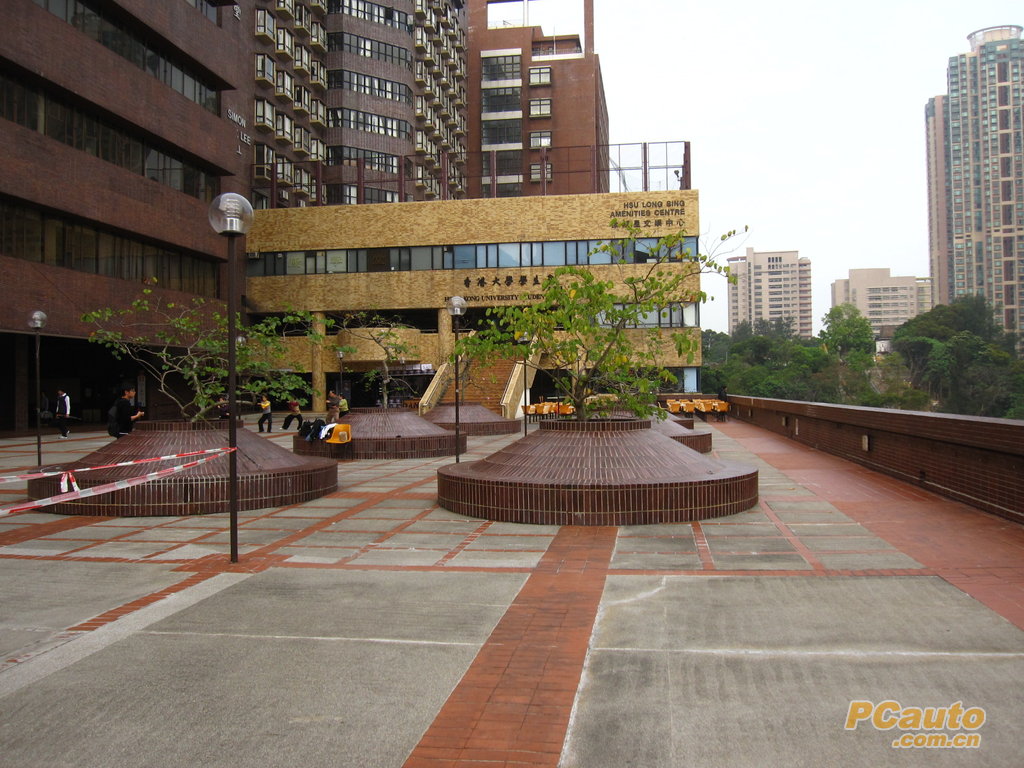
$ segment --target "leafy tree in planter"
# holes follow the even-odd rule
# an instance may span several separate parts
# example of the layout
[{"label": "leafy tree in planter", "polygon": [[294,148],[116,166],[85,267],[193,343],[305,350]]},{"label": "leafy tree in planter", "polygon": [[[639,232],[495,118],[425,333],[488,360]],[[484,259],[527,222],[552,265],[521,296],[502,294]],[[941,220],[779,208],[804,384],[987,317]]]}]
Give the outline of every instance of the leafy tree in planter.
[{"label": "leafy tree in planter", "polygon": [[[155,381],[159,390],[177,405],[183,419],[200,422],[216,411],[220,398],[227,395],[227,315],[217,302],[209,302],[200,297],[180,302],[158,295],[148,288],[127,307],[99,309],[82,315],[82,320],[96,326],[89,339],[109,349],[116,358],[132,359]],[[316,332],[311,313],[293,311],[280,316],[265,317],[247,326],[239,322],[236,326],[244,338],[236,344],[237,399],[254,403],[260,394],[281,400],[294,398],[296,392],[311,394],[309,384],[298,374],[304,369],[285,339],[289,336],[304,337],[314,348],[324,343],[324,334]],[[300,396],[298,401],[304,405],[308,400]]]},{"label": "leafy tree in planter", "polygon": [[[495,359],[523,359],[521,339],[529,339],[565,401],[574,406],[576,418],[584,420],[607,414],[612,406],[643,418],[660,412],[656,404],[657,392],[675,378],[658,362],[671,352],[692,362],[702,340],[690,329],[657,327],[657,319],[666,317],[674,306],[707,301],[705,292],[689,287],[691,277],[705,273],[728,274],[728,268],[718,264],[713,257],[685,251],[686,233],[665,236],[650,250],[645,263],[627,263],[627,255],[635,253],[639,230],[627,223],[612,220],[612,226],[624,230],[624,238],[604,243],[593,252],[608,252],[619,273],[614,280],[599,279],[591,269],[574,266],[559,267],[542,283],[540,300],[530,304],[488,308],[489,324],[459,342],[459,353],[485,364]],[[734,230],[720,238],[724,243],[737,234]],[[607,400],[592,395],[611,395]]]},{"label": "leafy tree in planter", "polygon": [[[381,390],[381,405],[385,408],[389,407],[389,395],[393,386],[412,391],[408,383],[402,379],[391,377],[391,368],[396,364],[402,364],[405,360],[418,355],[418,351],[403,338],[399,331],[410,327],[399,320],[368,312],[357,312],[346,315],[340,322],[340,328],[350,339],[368,343],[375,347],[381,361],[379,370],[371,370],[365,374],[364,379],[370,386],[379,381]],[[341,348],[346,352],[356,352],[358,348],[352,345]]]}]

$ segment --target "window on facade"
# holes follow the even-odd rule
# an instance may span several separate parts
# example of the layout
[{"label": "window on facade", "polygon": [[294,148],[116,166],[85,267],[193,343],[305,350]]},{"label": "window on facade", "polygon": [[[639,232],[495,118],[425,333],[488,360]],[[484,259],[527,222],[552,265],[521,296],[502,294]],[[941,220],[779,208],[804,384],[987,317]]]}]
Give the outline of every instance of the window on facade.
[{"label": "window on facade", "polygon": [[548,98],[542,98],[538,99],[531,99],[529,103],[529,113],[531,117],[546,117],[551,115],[552,104],[552,100]]},{"label": "window on facade", "polygon": [[517,111],[521,110],[520,94],[521,88],[486,88],[481,91],[482,113]]},{"label": "window on facade", "polygon": [[551,131],[533,131],[529,133],[530,145],[531,148],[539,148],[550,147],[552,139]]},{"label": "window on facade", "polygon": [[[541,163],[532,163],[530,167],[530,180],[534,182],[538,182],[542,180],[541,171]],[[544,164],[546,181],[552,181],[553,177],[552,164],[549,162]]]},{"label": "window on facade", "polygon": [[255,71],[256,79],[269,83],[276,83],[275,72],[275,62],[271,57],[265,54],[257,54],[256,57]]},{"label": "window on facade", "polygon": [[522,121],[518,119],[511,120],[490,120],[482,122],[482,145],[521,143],[522,139]]},{"label": "window on facade", "polygon": [[551,85],[552,68],[547,65],[542,67],[531,67],[529,70],[529,84],[532,86]]},{"label": "window on facade", "polygon": [[521,56],[517,55],[507,56],[486,56],[481,58],[482,73],[481,77],[483,81],[517,80],[521,78]]},{"label": "window on facade", "polygon": [[484,176],[492,176],[492,155],[495,159],[493,173],[498,176],[517,175],[522,174],[522,150],[509,150],[508,151],[484,152],[482,158],[482,172]]}]

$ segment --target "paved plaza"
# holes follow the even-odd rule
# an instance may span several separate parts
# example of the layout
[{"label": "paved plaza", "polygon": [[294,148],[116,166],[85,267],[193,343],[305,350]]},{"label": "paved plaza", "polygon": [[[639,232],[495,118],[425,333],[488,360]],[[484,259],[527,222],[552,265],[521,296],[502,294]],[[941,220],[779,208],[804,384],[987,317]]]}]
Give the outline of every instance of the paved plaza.
[{"label": "paved plaza", "polygon": [[[240,563],[228,563],[228,517],[70,518],[38,510],[0,517],[0,767],[49,768],[333,766],[359,768],[722,768],[1024,765],[1020,724],[1024,714],[1024,528],[736,421],[713,425],[715,456],[757,465],[761,502],[749,512],[700,523],[608,528],[529,526],[469,519],[436,507],[436,470],[451,459],[341,462],[338,492],[309,503],[240,513]],[[44,464],[69,463],[110,440],[104,433],[77,431],[67,441],[44,435]],[[35,467],[35,436],[0,439],[0,471],[15,475]],[[466,461],[486,456],[519,436],[471,437]],[[0,504],[25,498],[22,482],[0,486]],[[289,448],[291,436],[279,431],[268,437]]]}]

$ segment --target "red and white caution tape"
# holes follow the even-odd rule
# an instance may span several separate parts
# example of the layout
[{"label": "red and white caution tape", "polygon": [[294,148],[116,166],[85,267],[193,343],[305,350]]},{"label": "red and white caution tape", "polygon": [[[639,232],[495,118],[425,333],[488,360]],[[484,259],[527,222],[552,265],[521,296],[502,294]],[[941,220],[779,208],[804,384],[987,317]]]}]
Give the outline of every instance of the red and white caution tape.
[{"label": "red and white caution tape", "polygon": [[[237,449],[229,448],[199,451],[178,456],[189,456],[205,454],[202,458],[136,477],[125,479],[83,490],[79,490],[73,478],[70,478],[75,490],[44,499],[16,503],[0,507],[0,515],[41,507],[93,496],[142,484],[160,477],[164,477],[197,466]],[[111,467],[150,462],[175,457],[161,457],[161,459],[149,459],[106,465]],[[62,478],[62,492],[67,487],[65,478]],[[45,475],[63,474],[59,472],[52,472]],[[87,469],[99,469],[99,466]]]},{"label": "red and white caution tape", "polygon": [[[73,471],[79,473],[103,469],[142,464],[209,454],[220,454],[230,452],[231,448],[215,448],[142,459],[76,469]],[[67,470],[58,467],[56,469],[20,475],[14,475],[0,476],[0,484],[66,474]]]}]

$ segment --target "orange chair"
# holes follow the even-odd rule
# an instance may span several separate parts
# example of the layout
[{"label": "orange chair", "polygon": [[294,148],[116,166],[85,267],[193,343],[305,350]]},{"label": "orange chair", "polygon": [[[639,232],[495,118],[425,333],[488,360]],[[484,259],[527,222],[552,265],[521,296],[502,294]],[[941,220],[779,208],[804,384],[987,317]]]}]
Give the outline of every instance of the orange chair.
[{"label": "orange chair", "polygon": [[328,438],[323,441],[326,443],[341,444],[350,442],[352,438],[351,433],[351,425],[344,423],[339,423],[335,425]]}]

